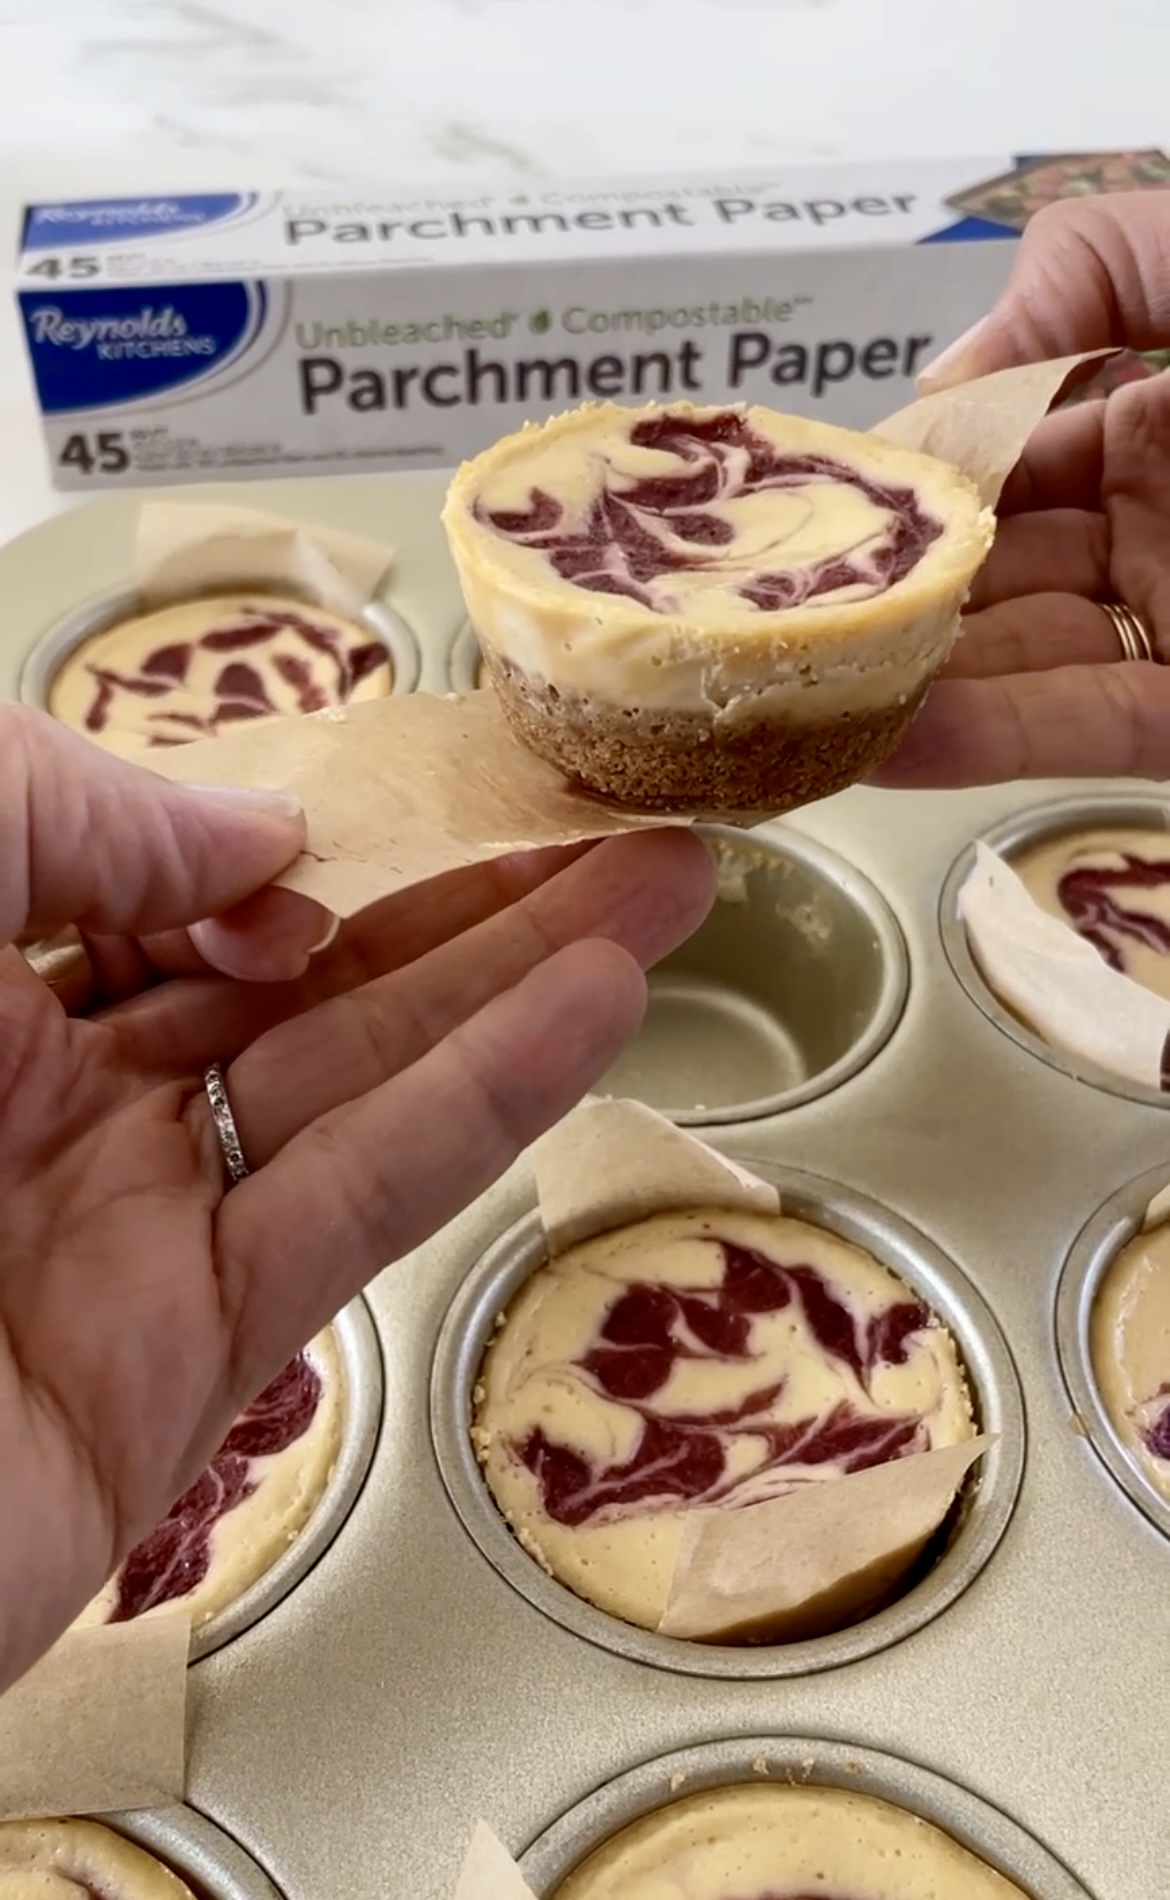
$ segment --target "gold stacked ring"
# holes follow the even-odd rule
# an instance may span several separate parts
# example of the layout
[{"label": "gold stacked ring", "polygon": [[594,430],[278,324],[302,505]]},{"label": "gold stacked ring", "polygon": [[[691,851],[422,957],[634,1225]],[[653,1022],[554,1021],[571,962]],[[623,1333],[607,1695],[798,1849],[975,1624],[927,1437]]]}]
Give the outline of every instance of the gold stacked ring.
[{"label": "gold stacked ring", "polygon": [[1156,662],[1157,658],[1149,628],[1142,616],[1120,601],[1098,602],[1119,640],[1122,661]]}]

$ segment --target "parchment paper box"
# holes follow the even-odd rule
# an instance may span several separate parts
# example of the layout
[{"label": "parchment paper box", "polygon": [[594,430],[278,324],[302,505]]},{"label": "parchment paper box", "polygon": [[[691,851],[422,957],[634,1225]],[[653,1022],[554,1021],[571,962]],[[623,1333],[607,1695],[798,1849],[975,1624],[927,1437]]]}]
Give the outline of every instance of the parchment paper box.
[{"label": "parchment paper box", "polygon": [[56,485],[67,489],[230,476],[451,466],[516,427],[587,399],[753,401],[866,428],[911,398],[919,369],[984,311],[1008,276],[1020,230],[1039,205],[1063,196],[1170,184],[1170,159],[1157,150],[1116,154],[917,161],[671,178],[548,183],[462,195],[424,188],[353,194],[248,192],[33,205],[25,212],[17,291]]}]

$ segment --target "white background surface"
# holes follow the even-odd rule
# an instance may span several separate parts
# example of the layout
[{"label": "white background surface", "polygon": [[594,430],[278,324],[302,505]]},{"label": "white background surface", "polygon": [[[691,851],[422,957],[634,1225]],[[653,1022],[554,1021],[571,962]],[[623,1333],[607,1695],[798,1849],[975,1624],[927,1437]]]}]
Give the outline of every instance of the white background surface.
[{"label": "white background surface", "polygon": [[[0,0],[0,239],[12,254],[17,204],[28,198],[326,183],[464,181],[845,159],[1160,145],[1170,139],[1170,5],[1161,0],[877,0]],[[0,541],[67,503],[50,490],[10,295],[0,299]]]}]

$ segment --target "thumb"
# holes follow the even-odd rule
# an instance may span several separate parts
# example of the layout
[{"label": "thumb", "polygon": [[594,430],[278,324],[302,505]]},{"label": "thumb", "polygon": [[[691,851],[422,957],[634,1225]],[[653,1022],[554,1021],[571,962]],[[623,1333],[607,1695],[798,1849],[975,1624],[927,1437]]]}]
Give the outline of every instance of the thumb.
[{"label": "thumb", "polygon": [[0,946],[28,933],[45,936],[71,923],[94,933],[146,935],[222,914],[269,882],[295,859],[305,842],[305,821],[299,804],[286,794],[172,783],[108,754],[40,712],[0,705]]},{"label": "thumb", "polygon": [[1170,193],[1151,191],[1067,201],[1045,207],[1027,224],[1008,285],[992,311],[923,370],[919,380],[924,394],[1004,368],[1110,346],[1149,351],[1170,345]]}]

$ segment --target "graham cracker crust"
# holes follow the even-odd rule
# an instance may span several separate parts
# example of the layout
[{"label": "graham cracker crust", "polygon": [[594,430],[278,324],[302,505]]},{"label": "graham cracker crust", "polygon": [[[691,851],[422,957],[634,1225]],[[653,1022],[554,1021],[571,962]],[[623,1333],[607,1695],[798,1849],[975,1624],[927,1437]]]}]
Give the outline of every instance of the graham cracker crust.
[{"label": "graham cracker crust", "polygon": [[746,822],[777,816],[846,788],[890,757],[900,744],[925,693],[925,688],[906,702],[816,725],[787,723],[769,716],[718,729],[711,716],[615,708],[561,694],[555,687],[533,681],[488,650],[485,660],[508,720],[523,743],[581,787],[612,802],[637,810]]}]

